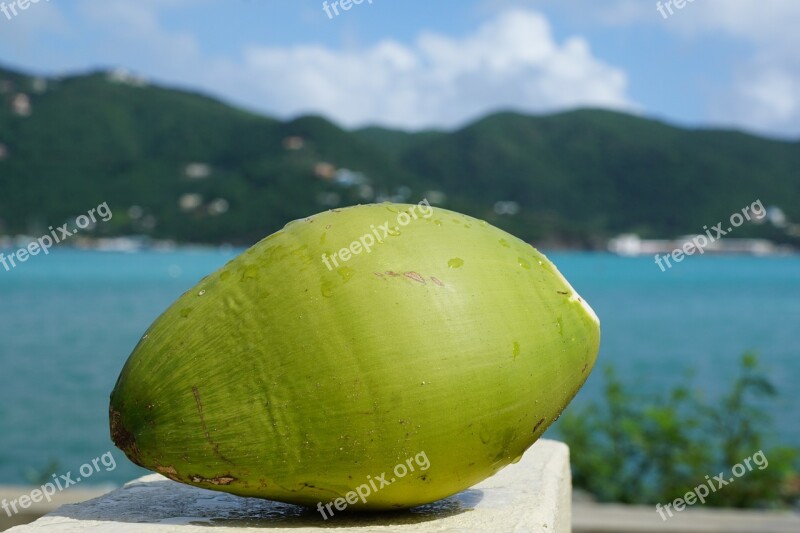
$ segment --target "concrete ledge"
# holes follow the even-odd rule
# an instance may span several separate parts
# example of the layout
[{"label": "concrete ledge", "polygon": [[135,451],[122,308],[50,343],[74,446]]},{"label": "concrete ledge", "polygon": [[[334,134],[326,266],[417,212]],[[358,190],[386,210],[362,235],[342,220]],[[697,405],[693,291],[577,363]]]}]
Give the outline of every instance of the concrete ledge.
[{"label": "concrete ledge", "polygon": [[727,509],[696,507],[675,513],[673,517],[663,520],[655,510],[655,506],[579,503],[575,502],[573,506],[573,533],[757,533],[800,533],[800,514],[788,511],[769,511]]},{"label": "concrete ledge", "polygon": [[[110,492],[116,488],[112,484],[93,488],[85,488],[77,487],[64,491],[57,492],[51,497],[51,501],[31,502],[30,506],[24,509],[17,505],[18,512],[9,515],[0,508],[0,532],[16,525],[29,523],[46,514],[54,511],[66,504],[77,503],[101,496]],[[34,487],[28,486],[2,486],[0,490],[0,502],[17,500],[22,495],[29,494]]]},{"label": "concrete ledge", "polygon": [[337,533],[379,531],[388,533],[420,531],[437,532],[453,531],[470,532],[500,531],[505,532],[569,532],[571,528],[571,481],[568,446],[556,441],[539,440],[525,454],[519,463],[509,466],[491,478],[450,498],[402,512],[335,516],[325,521],[318,512],[291,505],[256,499],[238,497],[179,484],[155,474],[138,479],[107,495],[79,504],[68,505],[30,524],[9,529],[12,533],[32,533],[44,530],[66,532],[112,531],[119,533],[142,531],[153,532],[176,531],[175,525],[181,525],[181,533],[208,533],[209,525],[239,533],[266,528],[276,531],[299,533],[328,528],[335,529]]}]

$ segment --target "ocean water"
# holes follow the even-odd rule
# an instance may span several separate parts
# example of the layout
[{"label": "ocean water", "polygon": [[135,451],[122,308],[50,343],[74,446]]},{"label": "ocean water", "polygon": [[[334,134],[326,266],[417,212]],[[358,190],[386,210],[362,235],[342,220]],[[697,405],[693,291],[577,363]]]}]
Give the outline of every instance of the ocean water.
[{"label": "ocean water", "polygon": [[[116,467],[101,466],[81,484],[123,482],[143,473],[110,443],[107,418],[108,396],[129,353],[150,323],[185,290],[235,256],[237,251],[187,250],[125,254],[57,249],[48,256],[39,255],[9,272],[0,267],[0,484],[22,484],[39,477],[72,472],[74,479],[80,466],[111,451]],[[745,350],[755,350],[782,395],[773,405],[777,432],[774,440],[800,446],[800,398],[795,393],[800,374],[800,257],[691,257],[664,273],[648,258],[623,258],[605,254],[552,253],[548,254],[581,295],[592,305],[602,321],[602,342],[598,366],[575,401],[588,403],[598,398],[602,383],[600,365],[613,363],[623,381],[645,390],[664,389],[681,381],[689,368],[695,371],[694,384],[712,398],[726,389],[738,370],[738,359]]]}]

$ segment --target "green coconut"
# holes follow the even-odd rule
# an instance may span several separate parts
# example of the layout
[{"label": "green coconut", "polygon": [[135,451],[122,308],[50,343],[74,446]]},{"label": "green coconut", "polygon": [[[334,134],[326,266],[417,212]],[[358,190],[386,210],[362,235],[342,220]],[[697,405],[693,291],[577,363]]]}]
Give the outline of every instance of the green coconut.
[{"label": "green coconut", "polygon": [[570,402],[590,373],[598,353],[600,334],[597,316],[545,256],[524,242],[483,221],[424,203],[412,205],[386,203],[332,210],[292,222],[238,256],[185,293],[152,324],[128,358],[110,398],[111,439],[133,462],[179,482],[241,495],[312,506],[340,499],[353,509],[403,508],[431,502],[468,488],[520,458]]}]

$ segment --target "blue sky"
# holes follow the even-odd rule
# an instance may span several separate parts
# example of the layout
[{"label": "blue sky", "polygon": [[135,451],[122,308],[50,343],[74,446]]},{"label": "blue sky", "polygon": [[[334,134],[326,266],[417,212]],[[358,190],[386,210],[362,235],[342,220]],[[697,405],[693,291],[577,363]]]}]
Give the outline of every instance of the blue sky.
[{"label": "blue sky", "polygon": [[282,118],[310,112],[323,114],[347,127],[376,123],[407,129],[456,127],[499,108],[538,113],[589,106],[626,110],[693,127],[732,127],[779,137],[800,137],[800,3],[796,0],[687,0],[681,9],[651,0],[440,0],[366,0],[330,18],[318,0],[41,0],[9,16],[0,13],[0,63],[40,74],[59,74],[105,67],[125,67],[157,83],[200,90],[240,106]]}]

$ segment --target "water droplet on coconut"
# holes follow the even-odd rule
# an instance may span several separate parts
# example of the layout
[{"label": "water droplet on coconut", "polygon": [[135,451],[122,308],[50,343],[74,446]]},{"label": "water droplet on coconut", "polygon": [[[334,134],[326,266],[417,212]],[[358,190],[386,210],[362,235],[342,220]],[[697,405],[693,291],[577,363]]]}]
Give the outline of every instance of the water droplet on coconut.
[{"label": "water droplet on coconut", "polygon": [[354,270],[348,267],[340,267],[337,272],[343,280],[345,282],[349,281],[355,274]]},{"label": "water droplet on coconut", "polygon": [[332,283],[328,281],[324,281],[321,285],[321,293],[323,297],[330,298],[333,294],[333,285]]},{"label": "water droplet on coconut", "polygon": [[242,271],[241,281],[252,279],[256,279],[258,276],[258,266],[251,264],[244,267]]},{"label": "water droplet on coconut", "polygon": [[462,267],[464,263],[463,259],[459,258],[453,258],[448,261],[448,267],[451,268],[458,268]]}]

